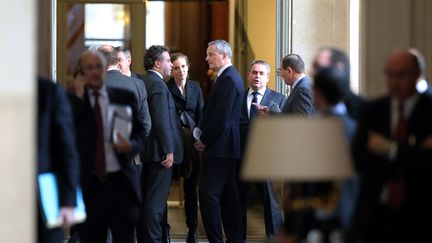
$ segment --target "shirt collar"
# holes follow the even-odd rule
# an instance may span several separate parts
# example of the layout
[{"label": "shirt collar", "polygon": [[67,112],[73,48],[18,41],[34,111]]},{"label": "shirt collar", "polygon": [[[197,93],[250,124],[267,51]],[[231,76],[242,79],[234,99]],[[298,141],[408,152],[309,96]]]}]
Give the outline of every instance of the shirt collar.
[{"label": "shirt collar", "polygon": [[300,77],[296,79],[293,83],[292,88],[296,88],[295,87],[300,80],[306,76],[303,72],[301,75],[300,73]]},{"label": "shirt collar", "polygon": [[94,94],[96,91],[99,92],[99,96],[102,97],[108,97],[108,94],[107,89],[105,84],[103,84],[103,86],[98,90],[89,89],[89,94],[90,96],[94,96]]},{"label": "shirt collar", "polygon": [[[409,117],[413,109],[419,98],[420,97],[418,93],[417,92],[415,93],[404,101],[404,117]],[[397,111],[399,106],[399,100],[395,98],[391,98],[391,103],[392,109],[393,111]]]},{"label": "shirt collar", "polygon": [[226,65],[222,66],[219,70],[217,74],[217,77],[219,77],[225,69],[229,67],[230,66],[232,66],[232,63],[227,63]]},{"label": "shirt collar", "polygon": [[147,71],[152,72],[156,74],[162,79],[164,80],[164,79],[161,73],[155,70],[150,69],[150,70]]},{"label": "shirt collar", "polygon": [[[266,92],[266,87],[262,88],[263,89],[256,91],[262,96],[264,96],[265,90]],[[249,95],[247,96],[252,95],[253,92],[256,92],[251,88],[249,88],[248,94]]]}]

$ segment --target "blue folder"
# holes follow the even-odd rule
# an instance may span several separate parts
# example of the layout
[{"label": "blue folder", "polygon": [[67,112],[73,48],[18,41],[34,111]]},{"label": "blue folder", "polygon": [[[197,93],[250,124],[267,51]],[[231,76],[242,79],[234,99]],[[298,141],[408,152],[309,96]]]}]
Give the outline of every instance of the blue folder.
[{"label": "blue folder", "polygon": [[[50,171],[46,173],[40,174],[38,176],[38,182],[40,198],[41,209],[47,228],[52,228],[59,227],[63,224],[62,219],[59,218],[59,214],[60,208],[58,187],[57,182],[56,175]],[[74,212],[73,223],[81,223],[85,221],[86,217],[86,213],[81,188],[77,188],[77,197],[76,195],[77,203]]]}]

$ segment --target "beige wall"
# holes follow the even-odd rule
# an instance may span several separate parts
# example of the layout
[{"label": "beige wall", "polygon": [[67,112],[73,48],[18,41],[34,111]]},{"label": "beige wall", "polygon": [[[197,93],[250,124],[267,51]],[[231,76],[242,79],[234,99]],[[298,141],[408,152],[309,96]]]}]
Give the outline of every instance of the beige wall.
[{"label": "beige wall", "polygon": [[293,0],[293,29],[292,52],[301,55],[305,62],[307,71],[310,67],[314,56],[319,48],[328,46],[340,48],[341,49],[348,53],[349,47],[349,0],[322,0],[318,1],[314,0]]},{"label": "beige wall", "polygon": [[264,1],[260,0],[247,0],[247,8],[246,6],[247,13],[245,17],[245,23],[248,43],[249,45],[249,49],[245,65],[246,69],[244,75],[246,75],[247,69],[252,61],[256,59],[261,59],[267,61],[271,67],[271,79],[268,85],[270,88],[275,89],[276,62],[275,58],[276,50],[276,0],[268,0]]},{"label": "beige wall", "polygon": [[[432,16],[429,14],[432,10],[432,1],[428,0],[361,0],[363,21],[362,36],[362,62],[363,68],[361,71],[362,76],[360,78],[363,82],[362,93],[369,97],[375,97],[386,93],[385,79],[382,70],[388,55],[394,49],[400,47],[417,47],[426,56],[426,60],[429,60],[429,67],[432,59],[432,32],[430,31],[432,27]],[[428,79],[432,77],[431,67],[428,69]]]},{"label": "beige wall", "polygon": [[[338,47],[348,52],[349,46],[349,1],[345,0],[293,0],[293,31],[292,48],[293,52],[301,55],[304,59],[308,70],[314,55],[319,48],[325,46]],[[261,0],[231,0],[236,3],[235,12],[236,16],[235,21],[236,28],[234,32],[235,38],[235,62],[242,74],[246,75],[248,64],[255,59],[264,59],[270,63],[272,69],[269,87],[275,89],[276,63],[276,0],[263,1]],[[282,53],[283,56],[289,53]]]},{"label": "beige wall", "polygon": [[7,4],[2,4],[0,11],[2,18],[0,22],[0,32],[4,33],[0,39],[0,46],[5,47],[2,51],[3,57],[0,61],[0,70],[2,77],[0,84],[0,111],[1,115],[0,124],[0,152],[1,156],[0,169],[0,194],[2,198],[0,202],[0,242],[21,243],[27,243],[34,242],[34,194],[33,190],[34,184],[34,171],[35,163],[33,154],[34,138],[33,132],[35,123],[34,116],[35,104],[34,95],[36,75],[35,54],[35,27],[36,1],[30,0],[15,0]]},{"label": "beige wall", "polygon": [[233,54],[234,64],[242,75],[246,86],[248,85],[246,77],[250,63],[256,59],[261,59],[270,63],[271,69],[271,79],[268,86],[273,89],[275,88],[276,62],[275,58],[276,48],[276,0],[230,0],[230,13],[235,16],[230,18],[230,41],[234,49]]}]

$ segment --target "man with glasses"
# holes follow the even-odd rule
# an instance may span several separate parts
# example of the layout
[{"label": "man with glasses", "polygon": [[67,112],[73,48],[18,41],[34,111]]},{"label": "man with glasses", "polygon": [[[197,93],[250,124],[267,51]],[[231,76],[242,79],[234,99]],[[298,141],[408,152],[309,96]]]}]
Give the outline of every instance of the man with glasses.
[{"label": "man with glasses", "polygon": [[401,49],[393,52],[388,59],[384,71],[387,83],[388,95],[366,103],[360,113],[357,133],[354,139],[353,150],[356,168],[361,178],[360,190],[353,218],[353,239],[363,242],[430,242],[432,238],[429,221],[432,217],[432,195],[429,191],[432,186],[431,176],[432,172],[432,97],[428,92],[419,94],[416,90],[416,83],[422,72],[422,65],[418,51],[411,49]]}]

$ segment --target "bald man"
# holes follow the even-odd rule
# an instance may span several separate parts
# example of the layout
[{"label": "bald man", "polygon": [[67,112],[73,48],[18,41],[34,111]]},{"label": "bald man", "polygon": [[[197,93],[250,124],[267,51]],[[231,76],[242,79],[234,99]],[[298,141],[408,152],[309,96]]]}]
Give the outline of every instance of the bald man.
[{"label": "bald man", "polygon": [[432,195],[429,191],[432,186],[432,142],[432,98],[429,93],[419,94],[416,90],[416,83],[421,73],[421,65],[417,56],[412,49],[401,49],[393,52],[388,59],[384,69],[388,92],[387,96],[368,102],[360,112],[358,128],[354,141],[354,156],[356,167],[361,178],[360,192],[356,205],[353,221],[353,239],[363,242],[429,242],[432,238],[429,221],[432,217]]}]

